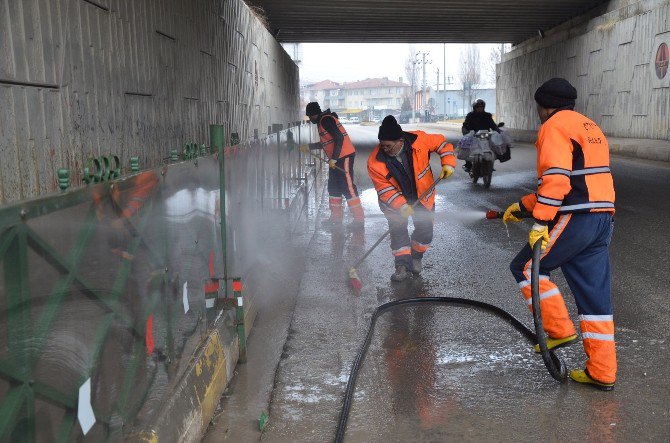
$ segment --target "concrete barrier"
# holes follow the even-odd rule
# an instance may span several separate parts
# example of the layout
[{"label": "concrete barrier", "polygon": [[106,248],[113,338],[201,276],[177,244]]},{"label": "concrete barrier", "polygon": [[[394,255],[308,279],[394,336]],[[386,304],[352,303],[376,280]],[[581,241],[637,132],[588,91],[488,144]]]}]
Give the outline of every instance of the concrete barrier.
[{"label": "concrete barrier", "polygon": [[[631,138],[607,137],[609,144],[611,153],[617,155],[647,160],[670,162],[670,140],[639,139]],[[533,131],[510,129],[509,132],[515,140],[523,142],[534,143],[537,137],[537,132]]]},{"label": "concrete barrier", "polygon": [[[182,377],[176,384],[169,399],[150,425],[136,433],[130,440],[147,443],[180,442],[199,442],[210,421],[213,416],[222,394],[233,376],[240,354],[239,340],[235,328],[235,317],[232,309],[222,312],[207,335],[201,342],[191,359]],[[257,311],[252,297],[245,297],[244,314],[245,337],[249,336]]]},{"label": "concrete barrier", "polygon": [[[648,160],[670,162],[670,140],[642,139],[631,138],[611,137],[607,136],[611,153],[617,155],[634,158]],[[505,128],[515,141],[529,143],[535,143],[537,136],[537,131],[513,129]],[[457,130],[460,132],[461,125],[459,123],[445,122],[439,123],[423,124],[420,126],[446,130]]]}]

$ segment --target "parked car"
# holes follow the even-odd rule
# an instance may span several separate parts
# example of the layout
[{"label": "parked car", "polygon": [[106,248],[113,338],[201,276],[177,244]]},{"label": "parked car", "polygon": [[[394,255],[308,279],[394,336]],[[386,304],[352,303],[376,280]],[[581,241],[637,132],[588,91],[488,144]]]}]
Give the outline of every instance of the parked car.
[{"label": "parked car", "polygon": [[346,117],[340,117],[339,120],[341,124],[346,124],[351,123],[350,119]]},{"label": "parked car", "polygon": [[349,120],[349,122],[353,124],[357,124],[361,122],[360,121],[359,117],[351,117]]}]

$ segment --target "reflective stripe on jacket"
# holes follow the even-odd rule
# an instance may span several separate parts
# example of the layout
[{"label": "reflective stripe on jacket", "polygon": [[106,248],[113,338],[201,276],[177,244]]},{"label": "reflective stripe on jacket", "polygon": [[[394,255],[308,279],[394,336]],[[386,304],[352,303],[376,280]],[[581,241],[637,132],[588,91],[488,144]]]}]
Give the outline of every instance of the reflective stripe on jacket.
[{"label": "reflective stripe on jacket", "polygon": [[[454,155],[453,145],[447,143],[445,137],[439,134],[428,134],[422,131],[402,132],[405,140],[405,147],[411,145],[413,178],[416,185],[417,196],[422,195],[434,182],[429,160],[430,153],[434,152],[440,155],[441,164],[456,167],[456,159]],[[392,173],[393,168],[389,168],[390,159],[378,145],[368,159],[368,171],[377,192],[380,204],[396,210],[400,209],[407,201],[399,184],[399,180]],[[433,189],[421,202],[427,209],[433,210],[435,193]]]},{"label": "reflective stripe on jacket", "polygon": [[342,146],[339,155],[336,159],[342,158],[355,153],[355,148],[351,140],[346,131],[337,118],[331,114],[326,113],[319,118],[318,129],[321,143],[325,152],[329,159],[333,159],[333,154],[335,146],[335,141],[330,133],[322,126],[322,121],[327,118],[332,118],[335,122],[338,130],[342,133],[343,137]]},{"label": "reflective stripe on jacket", "polygon": [[526,209],[532,212],[535,219],[548,222],[554,219],[558,213],[587,212],[614,212],[615,192],[610,166],[608,142],[600,129],[594,122],[577,112],[569,110],[560,110],[550,117],[540,128],[536,142],[538,186],[537,193],[524,196],[520,202]]}]

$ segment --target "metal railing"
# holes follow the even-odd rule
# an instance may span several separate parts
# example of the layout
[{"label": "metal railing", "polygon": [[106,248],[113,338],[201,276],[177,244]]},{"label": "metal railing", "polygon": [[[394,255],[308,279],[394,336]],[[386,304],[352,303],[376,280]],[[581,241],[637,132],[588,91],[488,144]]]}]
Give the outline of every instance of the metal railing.
[{"label": "metal railing", "polygon": [[[229,296],[228,282],[237,277],[253,287],[253,271],[261,251],[289,232],[300,219],[310,187],[314,187],[321,165],[303,157],[296,148],[316,137],[311,129],[304,125],[224,149],[222,160],[217,150],[189,144],[177,157],[177,163],[45,197],[0,208],[0,441],[69,441],[83,438],[90,441],[119,440],[136,424],[151,419],[188,365],[189,358],[215,317],[207,296],[220,298]],[[84,434],[78,415],[85,414],[89,400],[95,424]],[[234,320],[239,313],[232,309],[223,313]],[[90,400],[83,387],[90,383]]]}]

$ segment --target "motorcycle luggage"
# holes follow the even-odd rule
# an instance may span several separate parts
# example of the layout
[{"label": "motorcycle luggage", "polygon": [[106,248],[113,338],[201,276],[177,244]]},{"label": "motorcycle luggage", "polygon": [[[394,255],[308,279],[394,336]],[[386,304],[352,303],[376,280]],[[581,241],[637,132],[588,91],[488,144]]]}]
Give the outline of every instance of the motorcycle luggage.
[{"label": "motorcycle luggage", "polygon": [[467,135],[460,139],[457,145],[457,158],[461,160],[468,160],[472,152],[473,148],[475,148],[477,142],[472,135]]},{"label": "motorcycle luggage", "polygon": [[489,141],[489,145],[491,150],[495,153],[498,158],[505,156],[509,150],[506,143],[504,143],[502,134],[497,133],[493,133]]},{"label": "motorcycle luggage", "polygon": [[497,158],[501,163],[505,162],[511,159],[511,151],[508,147],[503,155],[498,155]]}]

